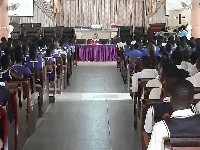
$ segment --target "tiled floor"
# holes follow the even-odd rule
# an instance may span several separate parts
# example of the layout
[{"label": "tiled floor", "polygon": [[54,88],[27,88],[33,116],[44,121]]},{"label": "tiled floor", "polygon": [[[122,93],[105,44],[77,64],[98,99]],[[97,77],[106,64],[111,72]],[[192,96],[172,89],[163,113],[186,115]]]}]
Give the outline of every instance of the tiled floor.
[{"label": "tiled floor", "polygon": [[56,103],[51,105],[48,111],[44,116],[42,121],[35,132],[30,139],[25,148],[25,150],[140,150],[138,133],[133,129],[133,102],[130,97],[126,92],[126,87],[123,82],[119,71],[116,67],[116,62],[94,62],[92,63],[86,62],[84,63],[78,63],[78,66],[73,68],[73,74],[70,79],[71,84],[62,95],[56,95]]}]

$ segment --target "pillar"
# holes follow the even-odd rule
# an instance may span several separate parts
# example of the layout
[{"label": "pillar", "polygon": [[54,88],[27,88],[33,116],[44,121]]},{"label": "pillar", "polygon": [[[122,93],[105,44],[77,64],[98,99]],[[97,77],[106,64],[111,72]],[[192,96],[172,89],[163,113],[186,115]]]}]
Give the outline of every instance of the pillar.
[{"label": "pillar", "polygon": [[197,4],[197,0],[191,0],[192,4],[191,17],[191,26],[193,27],[192,30],[192,37],[199,38],[200,38],[200,16],[199,18],[200,10],[200,6],[199,8]]},{"label": "pillar", "polygon": [[7,28],[4,27],[8,27],[9,23],[8,18],[8,0],[3,0],[3,3],[1,7],[0,8],[0,40],[2,37],[6,37],[7,40],[8,37],[8,32]]}]

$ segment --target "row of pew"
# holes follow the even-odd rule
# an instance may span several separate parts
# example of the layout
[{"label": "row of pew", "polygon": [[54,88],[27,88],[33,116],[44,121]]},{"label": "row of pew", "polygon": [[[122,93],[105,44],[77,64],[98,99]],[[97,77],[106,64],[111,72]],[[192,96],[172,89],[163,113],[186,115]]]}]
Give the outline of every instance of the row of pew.
[{"label": "row of pew", "polygon": [[[55,94],[58,93],[58,94],[63,92],[63,90],[67,88],[67,81],[69,77],[72,73],[72,62],[71,56],[62,55],[56,58],[56,61],[51,62],[45,61],[45,64],[42,69],[35,69],[31,70],[32,74],[28,75],[29,74],[24,74],[24,79],[19,81],[11,79],[11,81],[5,82],[5,88],[11,92],[12,98],[12,105],[14,112],[14,120],[11,124],[8,117],[8,103],[0,103],[0,119],[3,123],[3,131],[4,133],[3,138],[4,146],[4,150],[22,150],[28,138],[35,132],[38,119],[38,117],[41,117],[40,114],[44,115],[48,108],[50,103],[55,103]],[[49,83],[48,71],[50,68],[53,72],[53,81]],[[40,78],[40,83],[36,85],[35,78],[39,76]],[[56,69],[59,66],[61,72],[57,74]]]},{"label": "row of pew", "polygon": [[[132,92],[131,89],[131,85],[132,75],[137,72],[141,72],[140,61],[135,57],[130,57],[130,58],[126,60],[125,57],[125,53],[123,49],[124,48],[118,48],[117,54],[118,54],[117,68],[119,68],[121,73],[122,78],[124,82],[124,84],[127,84],[127,90],[130,94],[133,100],[134,112],[134,129],[140,131],[141,135],[142,150],[146,150],[149,142],[144,136],[143,134],[145,130],[144,131],[144,127],[146,115],[148,108],[156,104],[162,103],[162,99],[149,99],[149,95],[152,89],[157,87],[146,87],[146,85],[148,81],[154,79],[152,78],[139,78],[138,81],[138,92]],[[170,149],[171,150],[185,150],[183,149],[191,150],[195,150],[200,149],[200,138],[168,138],[170,139],[165,139],[165,147]],[[198,99],[194,99],[192,103],[192,104],[196,105],[200,100]],[[200,93],[200,88],[195,88],[195,94]],[[134,66],[134,70],[133,68],[132,66]]]}]

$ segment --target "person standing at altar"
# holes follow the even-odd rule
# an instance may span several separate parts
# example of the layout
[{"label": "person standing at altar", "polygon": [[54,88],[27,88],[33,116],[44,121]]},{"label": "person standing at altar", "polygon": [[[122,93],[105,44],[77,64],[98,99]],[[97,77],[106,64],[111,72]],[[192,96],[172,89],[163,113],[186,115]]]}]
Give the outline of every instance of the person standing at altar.
[{"label": "person standing at altar", "polygon": [[185,26],[181,26],[180,29],[180,31],[179,31],[177,36],[180,37],[188,36],[187,35],[187,31],[185,29],[187,28]]}]

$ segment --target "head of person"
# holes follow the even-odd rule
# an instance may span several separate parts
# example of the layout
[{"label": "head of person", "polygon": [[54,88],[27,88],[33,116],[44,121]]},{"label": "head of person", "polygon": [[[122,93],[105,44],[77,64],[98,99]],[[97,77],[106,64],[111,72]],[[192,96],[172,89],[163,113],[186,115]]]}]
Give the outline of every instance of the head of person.
[{"label": "head of person", "polygon": [[27,43],[24,43],[22,46],[22,51],[24,56],[26,56],[29,50],[29,47]]},{"label": "head of person", "polygon": [[14,58],[16,63],[21,63],[23,58],[23,52],[20,50],[16,50],[14,54]]},{"label": "head of person", "polygon": [[36,61],[37,59],[37,47],[34,45],[33,44],[30,48],[29,53],[29,57],[30,57],[32,61]]},{"label": "head of person", "polygon": [[163,83],[164,80],[167,75],[176,71],[177,71],[177,66],[175,64],[166,62],[167,61],[163,61],[163,62],[164,63],[160,64],[160,68],[159,73],[160,74],[159,78],[161,83]]},{"label": "head of person", "polygon": [[53,42],[55,46],[56,49],[59,48],[60,45],[59,40],[56,36],[53,40]]},{"label": "head of person", "polygon": [[134,44],[134,49],[137,50],[139,49],[139,44],[137,43]]},{"label": "head of person", "polygon": [[47,50],[46,48],[46,57],[52,57],[53,51],[53,50],[48,48]]},{"label": "head of person", "polygon": [[143,56],[141,60],[141,68],[144,69],[150,69],[152,66],[152,61],[150,57],[148,56]]},{"label": "head of person", "polygon": [[192,53],[190,57],[190,61],[193,66],[195,64],[198,57],[200,57],[200,53],[195,51],[195,52]]},{"label": "head of person", "polygon": [[174,63],[176,65],[180,65],[182,61],[182,52],[180,51],[173,51],[173,53],[172,53],[170,58],[171,58],[172,63]]},{"label": "head of person", "polygon": [[189,73],[186,71],[182,69],[176,69],[175,71],[170,73],[165,76],[164,80],[163,84],[164,82],[164,92],[165,96],[169,96],[169,93],[172,83],[179,79],[184,79],[188,77],[189,77]]},{"label": "head of person", "polygon": [[10,62],[10,58],[6,55],[1,56],[1,60],[0,58],[2,70],[5,70],[9,68]]},{"label": "head of person", "polygon": [[194,92],[194,88],[193,84],[189,81],[184,79],[179,79],[175,81],[172,85],[169,92],[170,94],[170,98],[173,111],[188,109],[191,107],[191,101],[193,100]]},{"label": "head of person", "polygon": [[11,48],[10,47],[6,47],[4,50],[5,55],[9,56],[10,57]]},{"label": "head of person", "polygon": [[44,48],[45,44],[44,40],[40,39],[38,43],[38,45],[40,48]]},{"label": "head of person", "polygon": [[188,63],[190,58],[191,52],[191,51],[187,49],[186,48],[183,52],[182,50],[182,61],[187,61]]},{"label": "head of person", "polygon": [[155,45],[154,44],[150,42],[148,45],[147,49],[149,50],[147,51],[152,51],[150,50],[155,51]]},{"label": "head of person", "polygon": [[168,43],[165,45],[165,50],[169,53],[171,53],[173,47],[172,44]]},{"label": "head of person", "polygon": [[190,45],[191,49],[194,49],[196,46],[196,42],[195,41],[191,41],[190,39]]},{"label": "head of person", "polygon": [[196,67],[199,73],[200,71],[200,58],[199,56],[196,60]]}]

